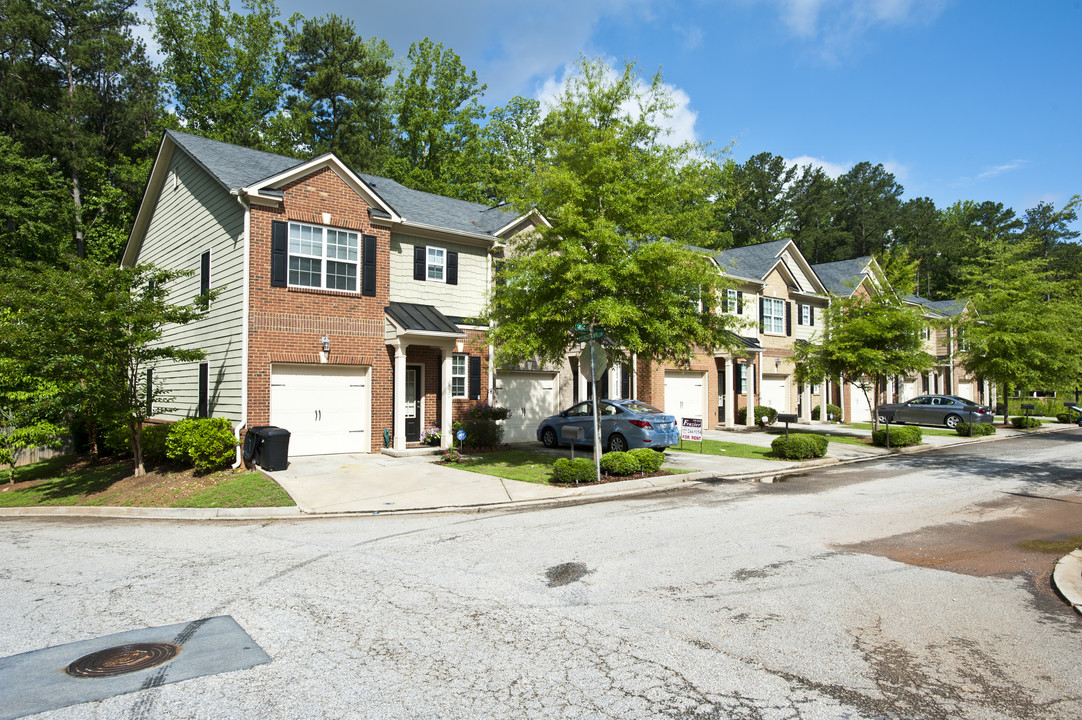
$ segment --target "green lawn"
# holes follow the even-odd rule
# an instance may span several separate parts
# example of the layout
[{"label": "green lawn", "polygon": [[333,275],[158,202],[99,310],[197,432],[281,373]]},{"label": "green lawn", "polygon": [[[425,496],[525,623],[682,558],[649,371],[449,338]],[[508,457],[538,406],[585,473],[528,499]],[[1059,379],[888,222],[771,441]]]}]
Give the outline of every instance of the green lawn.
[{"label": "green lawn", "polygon": [[770,448],[744,444],[705,439],[701,442],[683,440],[681,445],[670,447],[670,451],[698,454],[707,454],[741,458],[776,460],[781,460],[781,458],[775,457]]},{"label": "green lawn", "polygon": [[[943,428],[920,426],[916,426],[921,430],[922,435],[949,436],[957,436],[956,431]],[[871,431],[873,427],[871,423],[852,423],[841,426],[855,429],[859,429]],[[897,424],[892,424],[892,427],[897,427]],[[881,427],[885,427],[885,424],[881,424]]]},{"label": "green lawn", "polygon": [[[827,438],[829,442],[856,445],[870,445],[870,440],[869,436],[863,435],[844,435],[829,433],[818,433],[814,431],[802,430],[794,430],[790,428],[790,434],[817,434],[822,435]],[[770,434],[784,436],[785,432],[784,427],[779,431],[776,427],[768,431]]]},{"label": "green lawn", "polygon": [[[128,459],[79,463],[75,456],[62,456],[17,468],[15,478],[20,485],[13,487],[7,485],[8,471],[0,475],[0,507],[65,506],[85,505],[94,506],[224,508],[293,506],[294,502],[278,484],[260,472],[235,473],[227,470],[196,478],[185,472],[163,473],[137,478],[132,476],[131,463]],[[22,484],[29,481],[40,481],[32,485]]]},{"label": "green lawn", "polygon": [[[526,450],[509,450],[466,459],[454,467],[472,472],[526,482],[541,484],[548,484],[552,471],[552,465],[556,458],[552,456]],[[576,453],[576,457],[589,456],[589,450],[582,453]]]}]

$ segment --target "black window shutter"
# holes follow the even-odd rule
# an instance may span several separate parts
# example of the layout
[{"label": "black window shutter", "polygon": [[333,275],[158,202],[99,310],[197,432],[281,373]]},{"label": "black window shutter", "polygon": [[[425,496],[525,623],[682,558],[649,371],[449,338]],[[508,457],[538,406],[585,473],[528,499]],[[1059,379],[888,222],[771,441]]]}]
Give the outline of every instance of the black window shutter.
[{"label": "black window shutter", "polygon": [[146,371],[146,414],[149,418],[153,413],[153,369],[149,368]]},{"label": "black window shutter", "polygon": [[281,221],[271,221],[271,287],[286,287],[288,275],[288,223]]},{"label": "black window shutter", "polygon": [[815,323],[814,320],[814,306],[809,305],[809,325],[813,327]]},{"label": "black window shutter", "polygon": [[481,395],[481,358],[478,356],[469,356],[468,361],[469,367],[468,390],[469,399],[473,400],[480,399]]},{"label": "black window shutter", "polygon": [[421,281],[426,280],[426,272],[427,248],[424,246],[414,246],[414,279]]},{"label": "black window shutter", "polygon": [[621,398],[627,399],[631,397],[631,366],[629,363],[621,364]]},{"label": "black window shutter", "polygon": [[362,295],[369,296],[376,296],[376,268],[377,240],[376,236],[362,235],[362,268],[361,272],[362,286]]},{"label": "black window shutter", "polygon": [[759,327],[760,333],[764,331],[765,298],[761,297],[759,299]]},{"label": "black window shutter", "polygon": [[786,336],[792,336],[792,303],[787,301],[786,304]]},{"label": "black window shutter", "polygon": [[458,284],[458,253],[454,251],[447,251],[446,256],[446,280],[447,284],[456,285]]},{"label": "black window shutter", "polygon": [[210,266],[211,254],[209,250],[201,254],[200,273],[200,295],[206,295],[210,290]]},{"label": "black window shutter", "polygon": [[801,304],[797,304],[797,325],[803,325],[803,309],[805,306]]},{"label": "black window shutter", "polygon": [[736,301],[737,305],[736,310],[737,314],[742,314],[743,308],[743,296],[742,291],[737,291],[736,296]]},{"label": "black window shutter", "polygon": [[729,300],[727,290],[723,299],[722,308],[722,312],[729,312]]},{"label": "black window shutter", "polygon": [[201,418],[205,418],[209,417],[209,363],[201,363],[199,366],[198,393],[198,400],[197,417]]}]

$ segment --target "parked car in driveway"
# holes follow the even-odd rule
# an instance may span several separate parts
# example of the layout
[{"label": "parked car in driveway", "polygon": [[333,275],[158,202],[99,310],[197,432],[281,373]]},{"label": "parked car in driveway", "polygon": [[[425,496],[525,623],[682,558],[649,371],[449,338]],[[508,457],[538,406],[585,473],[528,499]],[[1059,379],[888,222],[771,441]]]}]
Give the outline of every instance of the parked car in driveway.
[{"label": "parked car in driveway", "polygon": [[884,404],[879,407],[879,419],[884,422],[886,413],[893,410],[893,423],[924,425],[944,425],[953,430],[960,422],[979,423],[993,423],[994,416],[989,408],[959,396],[941,395],[924,395],[902,403]]},{"label": "parked car in driveway", "polygon": [[[609,451],[624,451],[634,448],[650,448],[662,450],[679,442],[680,436],[676,418],[654,407],[636,400],[620,399],[602,399],[599,406],[602,445]],[[564,439],[563,427],[582,427],[582,438],[576,443],[590,445],[594,442],[593,401],[583,401],[556,415],[551,416],[542,421],[537,428],[537,438],[545,447],[552,448],[570,442]]]}]

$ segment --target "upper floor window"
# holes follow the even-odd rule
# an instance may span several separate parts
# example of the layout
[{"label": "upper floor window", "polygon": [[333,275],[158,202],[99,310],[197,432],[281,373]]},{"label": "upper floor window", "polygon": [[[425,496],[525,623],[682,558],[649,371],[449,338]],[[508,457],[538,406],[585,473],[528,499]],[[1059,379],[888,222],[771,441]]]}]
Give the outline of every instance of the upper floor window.
[{"label": "upper floor window", "polygon": [[812,306],[807,304],[798,304],[798,323],[801,325],[810,326],[814,325],[814,314]]},{"label": "upper floor window", "polygon": [[783,301],[775,298],[763,298],[763,302],[762,306],[763,310],[762,325],[764,332],[781,334],[785,334],[785,309]]},{"label": "upper floor window", "polygon": [[298,223],[291,221],[288,225],[288,285],[296,286],[356,292],[359,260],[359,237],[357,233]]},{"label": "upper floor window", "polygon": [[435,246],[427,246],[417,245],[414,249],[414,279],[421,281],[443,282],[453,285],[458,284],[458,252]]},{"label": "upper floor window", "polygon": [[928,326],[924,326],[921,328],[920,335],[921,339],[930,339],[930,329]]},{"label": "upper floor window", "polygon": [[742,314],[742,307],[743,303],[742,292],[734,289],[727,289],[726,291],[725,312],[734,312],[738,314]]}]

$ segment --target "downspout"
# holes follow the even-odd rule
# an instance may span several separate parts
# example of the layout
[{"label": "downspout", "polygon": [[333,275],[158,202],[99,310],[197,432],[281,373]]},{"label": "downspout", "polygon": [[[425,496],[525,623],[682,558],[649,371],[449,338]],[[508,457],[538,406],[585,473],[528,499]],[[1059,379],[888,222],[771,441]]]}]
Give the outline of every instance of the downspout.
[{"label": "downspout", "polygon": [[237,441],[237,453],[236,460],[231,469],[236,470],[244,464],[241,440],[241,431],[246,428],[248,413],[249,334],[250,294],[250,232],[251,226],[250,207],[239,193],[237,199],[244,212],[243,235],[243,251],[242,326],[241,349],[242,358],[241,365],[241,415],[239,423],[234,430],[234,434]]}]

